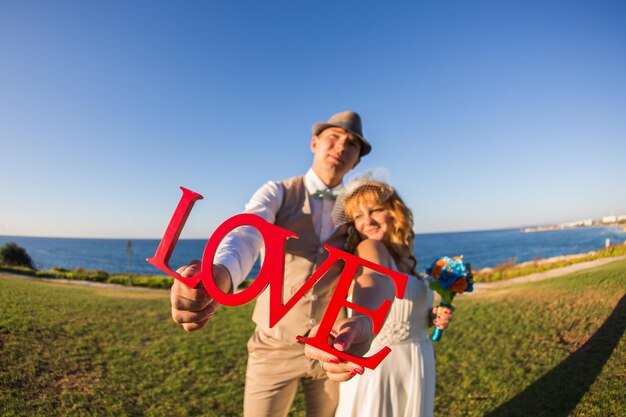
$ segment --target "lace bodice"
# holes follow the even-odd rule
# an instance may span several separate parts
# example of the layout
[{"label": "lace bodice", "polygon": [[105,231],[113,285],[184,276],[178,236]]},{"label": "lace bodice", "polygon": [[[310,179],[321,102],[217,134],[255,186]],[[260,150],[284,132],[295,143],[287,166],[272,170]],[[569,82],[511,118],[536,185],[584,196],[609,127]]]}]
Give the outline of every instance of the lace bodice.
[{"label": "lace bodice", "polygon": [[[375,337],[372,345],[387,346],[402,343],[409,340],[417,340],[429,337],[428,330],[429,311],[432,307],[434,300],[434,295],[426,282],[413,276],[409,276],[407,282],[405,293],[403,299],[394,299],[386,320],[381,330]],[[349,309],[348,315],[353,315]]]},{"label": "lace bodice", "polygon": [[433,417],[435,390],[435,362],[433,346],[429,338],[428,323],[429,311],[433,302],[433,293],[423,280],[409,276],[403,300],[395,299],[392,304],[386,321],[365,356],[369,357],[381,350],[383,346],[389,346],[391,351],[376,369],[368,370],[362,375],[340,384],[340,397],[335,417],[357,417],[366,416],[389,417]]},{"label": "lace bodice", "polygon": [[434,298],[433,293],[428,287],[426,282],[413,276],[409,276],[405,292],[403,299],[395,299],[390,309],[387,319],[380,332],[374,339],[374,343],[380,345],[391,345],[418,338],[428,337],[428,325],[429,311],[432,306]]}]

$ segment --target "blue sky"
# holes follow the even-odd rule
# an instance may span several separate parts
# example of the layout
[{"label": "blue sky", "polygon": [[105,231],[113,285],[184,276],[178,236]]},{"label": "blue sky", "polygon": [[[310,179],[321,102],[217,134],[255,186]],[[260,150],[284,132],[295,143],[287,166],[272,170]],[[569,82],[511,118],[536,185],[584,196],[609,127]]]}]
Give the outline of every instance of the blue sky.
[{"label": "blue sky", "polygon": [[310,125],[350,108],[362,114],[365,134],[375,148],[355,171],[386,166],[396,187],[414,212],[416,232],[480,230],[569,221],[626,213],[626,3],[622,1],[498,1],[436,0],[386,3],[380,2],[209,1],[159,2],[2,1],[0,10],[0,235],[142,238],[160,238],[179,199],[180,184],[206,196],[193,211],[183,237],[207,237],[217,225],[240,210],[254,190],[265,182],[304,173],[311,163]]}]

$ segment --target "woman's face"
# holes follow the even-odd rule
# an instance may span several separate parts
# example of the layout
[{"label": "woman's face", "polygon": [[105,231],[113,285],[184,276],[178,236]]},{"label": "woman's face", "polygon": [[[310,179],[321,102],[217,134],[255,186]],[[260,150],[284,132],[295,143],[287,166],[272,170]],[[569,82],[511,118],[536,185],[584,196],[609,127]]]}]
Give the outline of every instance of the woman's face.
[{"label": "woman's face", "polygon": [[364,200],[359,203],[357,208],[351,214],[354,221],[356,230],[358,231],[362,238],[367,238],[377,240],[383,240],[387,238],[392,228],[392,219],[389,210],[384,206],[374,202]]}]

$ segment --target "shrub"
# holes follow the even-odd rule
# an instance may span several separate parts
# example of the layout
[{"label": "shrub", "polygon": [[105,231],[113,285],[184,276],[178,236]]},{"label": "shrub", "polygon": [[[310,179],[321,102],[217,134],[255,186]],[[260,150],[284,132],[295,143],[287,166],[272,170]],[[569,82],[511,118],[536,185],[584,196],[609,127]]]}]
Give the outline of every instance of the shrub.
[{"label": "shrub", "polygon": [[19,266],[26,267],[32,269],[36,269],[33,262],[31,258],[28,254],[25,249],[19,246],[13,242],[9,242],[4,244],[0,249],[0,263],[9,266]]},{"label": "shrub", "polygon": [[158,288],[167,289],[171,287],[173,283],[173,278],[166,276],[132,276],[132,285],[135,286],[145,287],[152,288]]},{"label": "shrub", "polygon": [[510,258],[506,261],[501,263],[494,266],[493,269],[496,272],[503,272],[516,266],[517,260],[517,258],[513,257],[514,258]]},{"label": "shrub", "polygon": [[71,271],[65,273],[66,279],[75,280],[81,280],[97,282],[106,282],[109,276],[107,272],[100,270],[87,270],[80,268],[78,268]]},{"label": "shrub", "polygon": [[30,276],[34,276],[40,272],[27,267],[17,266],[9,266],[1,265],[0,263],[0,271],[14,274]]},{"label": "shrub", "polygon": [[131,277],[127,275],[115,274],[117,275],[112,275],[107,279],[107,283],[122,285],[129,286],[132,284]]}]

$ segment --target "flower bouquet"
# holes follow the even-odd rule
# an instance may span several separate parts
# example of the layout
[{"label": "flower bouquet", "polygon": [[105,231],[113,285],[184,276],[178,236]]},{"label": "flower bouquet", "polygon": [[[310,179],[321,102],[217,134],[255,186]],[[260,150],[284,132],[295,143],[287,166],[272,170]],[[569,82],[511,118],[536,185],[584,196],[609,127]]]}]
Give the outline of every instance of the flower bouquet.
[{"label": "flower bouquet", "polygon": [[[463,256],[459,256],[453,258],[443,257],[435,261],[426,271],[429,276],[429,284],[430,288],[441,296],[441,302],[439,307],[450,307],[455,296],[464,292],[471,292],[473,289],[473,277],[470,264],[463,261]],[[440,340],[443,330],[436,327],[431,338],[434,342]]]}]

